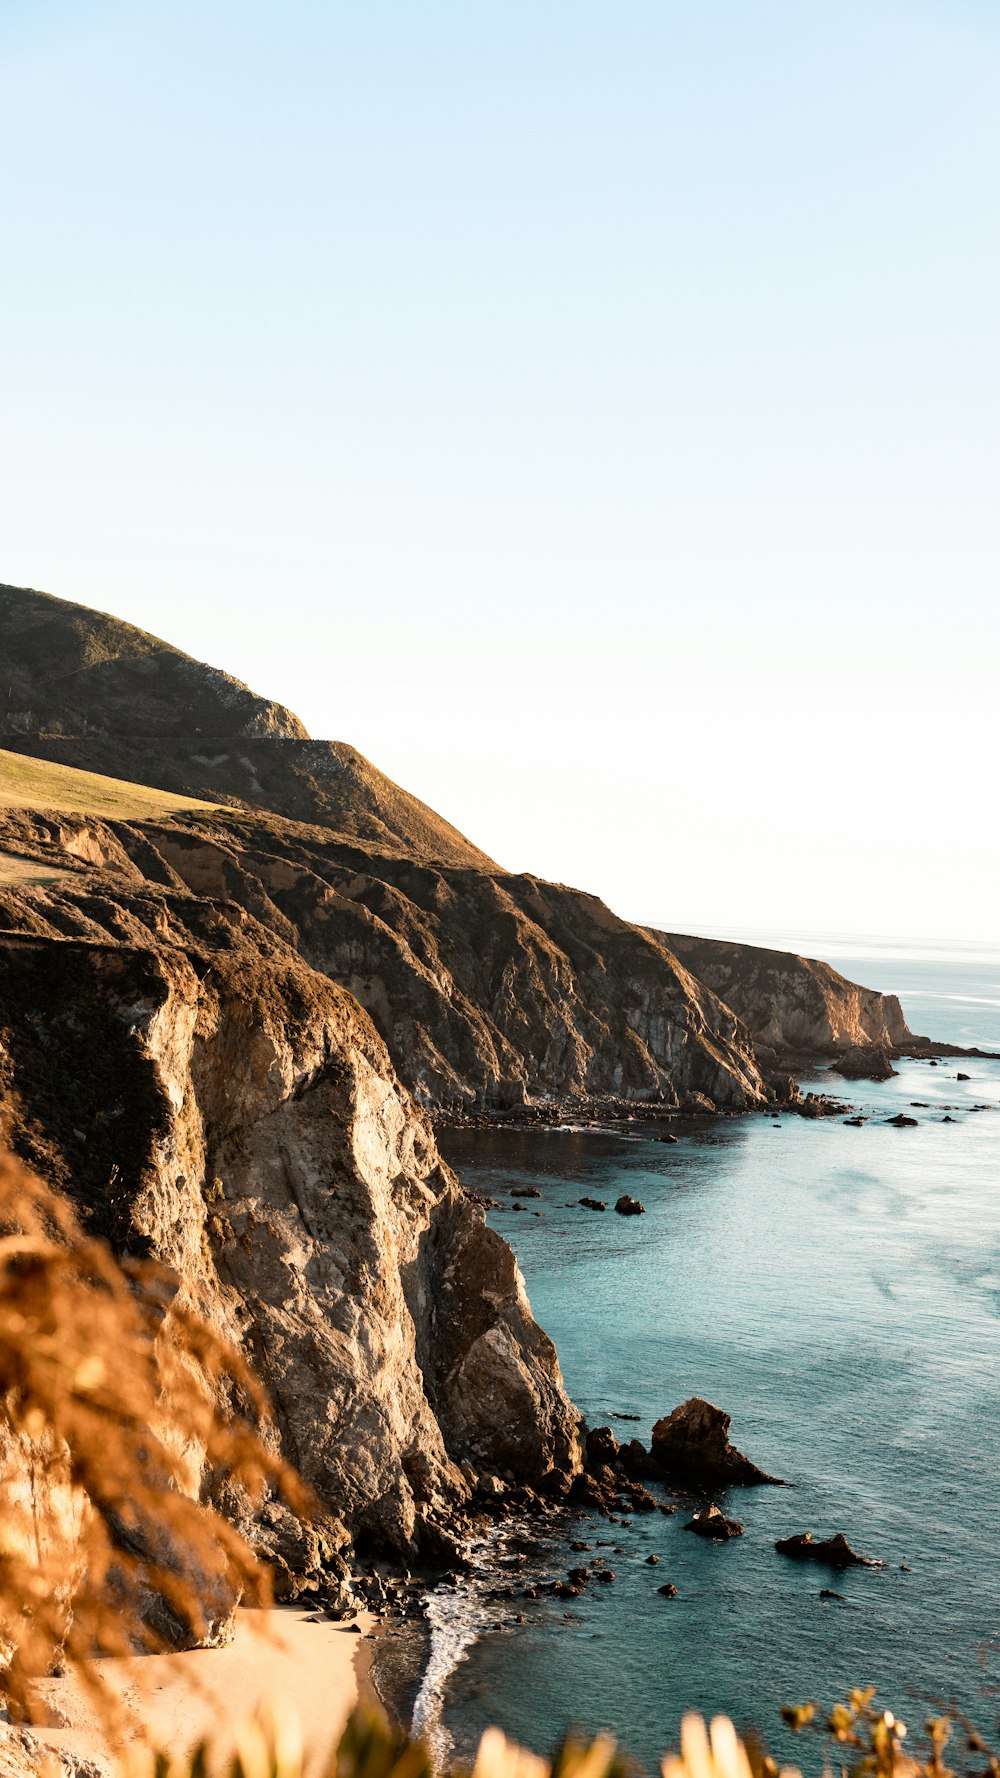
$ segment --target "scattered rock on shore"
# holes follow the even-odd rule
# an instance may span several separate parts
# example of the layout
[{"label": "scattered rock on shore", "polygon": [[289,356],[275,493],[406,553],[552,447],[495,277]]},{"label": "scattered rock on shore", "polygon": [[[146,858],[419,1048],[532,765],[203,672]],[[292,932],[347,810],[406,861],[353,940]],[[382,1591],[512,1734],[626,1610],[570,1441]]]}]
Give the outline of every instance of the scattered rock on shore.
[{"label": "scattered rock on shore", "polygon": [[731,1445],[729,1437],[731,1416],[702,1398],[693,1397],[654,1425],[652,1433],[652,1457],[666,1478],[695,1486],[782,1484],[778,1479],[765,1472]]}]

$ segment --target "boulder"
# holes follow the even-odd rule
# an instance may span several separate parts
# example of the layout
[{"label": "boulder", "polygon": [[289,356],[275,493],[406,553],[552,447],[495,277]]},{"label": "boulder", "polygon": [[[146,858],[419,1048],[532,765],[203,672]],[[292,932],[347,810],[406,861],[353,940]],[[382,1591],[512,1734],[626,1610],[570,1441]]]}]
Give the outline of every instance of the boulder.
[{"label": "boulder", "polygon": [[716,1541],[726,1541],[743,1535],[745,1529],[741,1523],[727,1518],[715,1503],[697,1511],[684,1528],[702,1537]]},{"label": "boulder", "polygon": [[957,1072],[956,1076],[956,1080],[961,1081],[970,1081],[971,1076],[963,1072]]},{"label": "boulder", "polygon": [[896,1072],[892,1066],[887,1048],[879,1045],[865,1045],[858,1044],[850,1046],[833,1065],[833,1071],[847,1079],[881,1081],[894,1077]]},{"label": "boulder", "polygon": [[619,1457],[627,1475],[633,1480],[642,1480],[663,1481],[663,1472],[659,1464],[638,1439],[633,1439],[620,1447]]},{"label": "boulder", "polygon": [[578,1200],[580,1206],[587,1208],[593,1211],[605,1211],[607,1207],[606,1202],[587,1196]]},{"label": "boulder", "polygon": [[880,1567],[883,1563],[859,1554],[850,1545],[844,1534],[840,1532],[819,1542],[815,1541],[811,1532],[804,1532],[788,1538],[776,1540],[775,1547],[778,1552],[793,1559],[802,1561],[811,1560],[839,1569],[855,1566]]},{"label": "boulder", "polygon": [[510,1195],[516,1199],[537,1199],[541,1198],[542,1194],[538,1188],[529,1186],[525,1187],[512,1187]]},{"label": "boulder", "polygon": [[899,1113],[894,1116],[886,1119],[885,1123],[897,1128],[912,1127],[917,1127],[919,1121],[903,1113]]},{"label": "boulder", "polygon": [[732,1446],[729,1439],[730,1415],[703,1399],[695,1397],[688,1400],[654,1425],[652,1433],[652,1456],[665,1478],[688,1486],[711,1487],[722,1485],[783,1485],[778,1479],[766,1473]]},{"label": "boulder", "polygon": [[[611,1427],[598,1427],[589,1431],[586,1436],[586,1453],[585,1462],[587,1470],[592,1474],[598,1473],[607,1467],[612,1467],[618,1459],[620,1447]],[[614,1482],[613,1474],[609,1479]]]},{"label": "boulder", "polygon": [[624,1194],[615,1202],[615,1211],[621,1216],[629,1216],[645,1214],[645,1207],[636,1199],[628,1194]]},{"label": "boulder", "polygon": [[657,1588],[658,1595],[672,1599],[677,1596],[677,1586],[671,1583],[666,1583]]},{"label": "boulder", "polygon": [[682,1112],[688,1114],[715,1114],[718,1109],[713,1099],[701,1092],[692,1092],[685,1097],[680,1107]]}]

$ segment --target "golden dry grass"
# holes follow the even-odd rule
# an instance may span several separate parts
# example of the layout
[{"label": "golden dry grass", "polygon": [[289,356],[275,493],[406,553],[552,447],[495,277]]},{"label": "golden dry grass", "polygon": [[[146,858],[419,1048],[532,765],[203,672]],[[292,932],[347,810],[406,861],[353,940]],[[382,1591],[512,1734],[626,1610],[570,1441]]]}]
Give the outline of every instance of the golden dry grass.
[{"label": "golden dry grass", "polygon": [[[308,1510],[306,1491],[258,1435],[267,1413],[261,1390],[239,1357],[182,1304],[175,1275],[148,1262],[119,1264],[105,1244],[84,1235],[68,1203],[4,1154],[0,1156],[0,1700],[14,1715],[31,1720],[38,1708],[32,1682],[50,1672],[57,1658],[79,1674],[100,1707],[112,1713],[112,1701],[93,1656],[159,1649],[181,1638],[203,1638],[241,1593],[268,1602],[268,1576],[231,1523],[198,1499],[200,1474],[230,1478],[248,1504],[276,1485],[299,1510]],[[224,1403],[235,1394],[250,1418],[226,1410]]]},{"label": "golden dry grass", "polygon": [[0,750],[0,808],[24,808],[84,814],[122,820],[139,819],[216,808],[215,804],[169,793],[139,784],[107,777],[48,761]]},{"label": "golden dry grass", "polygon": [[68,876],[69,872],[47,866],[34,859],[0,851],[0,888],[13,885],[42,885],[63,879]]}]

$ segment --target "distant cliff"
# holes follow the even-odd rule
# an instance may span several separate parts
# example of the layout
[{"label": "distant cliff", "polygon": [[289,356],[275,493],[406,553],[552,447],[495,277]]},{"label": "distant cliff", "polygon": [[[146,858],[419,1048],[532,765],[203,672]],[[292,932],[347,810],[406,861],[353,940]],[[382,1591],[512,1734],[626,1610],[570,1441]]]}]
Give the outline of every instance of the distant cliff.
[{"label": "distant cliff", "polygon": [[729,1004],[749,1029],[758,1055],[766,1062],[774,1058],[789,1066],[810,1058],[836,1056],[853,1047],[893,1049],[913,1040],[897,997],[854,984],[824,962],[739,942],[697,938],[672,933],[656,935],[669,945],[686,966]]}]

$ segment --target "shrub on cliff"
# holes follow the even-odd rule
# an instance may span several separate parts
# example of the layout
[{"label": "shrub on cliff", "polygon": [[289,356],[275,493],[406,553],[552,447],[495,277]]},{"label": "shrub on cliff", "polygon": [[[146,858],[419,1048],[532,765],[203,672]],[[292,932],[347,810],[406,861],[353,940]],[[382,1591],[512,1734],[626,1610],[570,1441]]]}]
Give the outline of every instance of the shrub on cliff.
[{"label": "shrub on cliff", "polygon": [[[15,1717],[31,1720],[36,1711],[32,1682],[59,1662],[75,1667],[106,1711],[110,1707],[91,1657],[204,1640],[226,1620],[240,1592],[266,1598],[267,1574],[230,1523],[198,1499],[201,1476],[222,1473],[256,1499],[268,1485],[278,1485],[304,1505],[304,1490],[263,1444],[259,1428],[267,1407],[247,1366],[178,1298],[176,1276],[148,1263],[119,1265],[104,1243],[84,1235],[69,1204],[8,1157],[0,1156],[0,1700]],[[245,1414],[223,1411],[227,1396],[241,1400]]]}]

